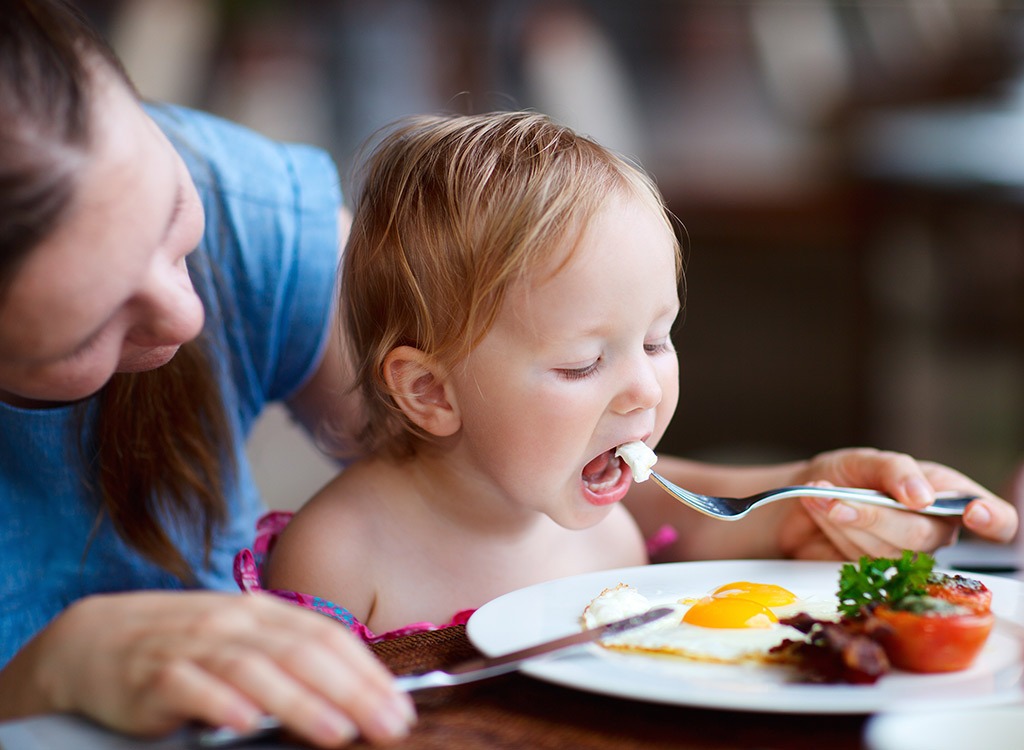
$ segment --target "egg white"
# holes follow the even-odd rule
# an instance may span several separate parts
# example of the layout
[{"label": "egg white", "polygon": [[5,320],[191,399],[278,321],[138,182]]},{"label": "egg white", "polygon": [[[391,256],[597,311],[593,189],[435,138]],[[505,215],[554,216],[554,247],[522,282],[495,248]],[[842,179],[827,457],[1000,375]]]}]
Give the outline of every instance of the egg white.
[{"label": "egg white", "polygon": [[[617,587],[605,589],[587,605],[582,614],[582,624],[587,628],[645,612],[656,606],[669,606],[676,612],[650,624],[601,639],[602,647],[618,651],[671,655],[697,661],[717,663],[771,662],[779,659],[768,652],[786,640],[805,640],[806,636],[793,627],[775,623],[765,628],[710,628],[693,625],[682,621],[683,616],[692,605],[706,594],[685,596],[665,601],[651,601],[634,587],[620,583]],[[788,605],[770,608],[780,619],[803,611],[821,620],[837,617],[835,598],[807,597]]]}]

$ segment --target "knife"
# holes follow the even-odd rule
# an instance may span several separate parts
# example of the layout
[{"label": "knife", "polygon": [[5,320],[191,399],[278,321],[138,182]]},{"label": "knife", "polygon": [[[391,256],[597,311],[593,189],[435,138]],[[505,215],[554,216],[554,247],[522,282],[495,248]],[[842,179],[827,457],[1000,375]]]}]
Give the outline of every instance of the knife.
[{"label": "knife", "polygon": [[[515,671],[526,661],[557,653],[597,641],[606,636],[623,632],[658,620],[672,613],[673,609],[669,607],[659,607],[640,614],[612,622],[496,657],[478,657],[464,661],[446,670],[435,670],[395,677],[395,683],[398,689],[407,692],[430,688],[459,685],[489,678]],[[265,716],[253,730],[241,732],[227,727],[205,729],[198,734],[197,745],[203,748],[220,748],[229,747],[267,736],[282,728],[280,721],[274,716]]]}]

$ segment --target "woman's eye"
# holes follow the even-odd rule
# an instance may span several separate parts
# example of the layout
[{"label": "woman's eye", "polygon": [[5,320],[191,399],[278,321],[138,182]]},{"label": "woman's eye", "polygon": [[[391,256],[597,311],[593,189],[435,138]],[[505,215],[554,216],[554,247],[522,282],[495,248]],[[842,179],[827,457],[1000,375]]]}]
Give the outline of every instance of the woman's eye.
[{"label": "woman's eye", "polygon": [[596,373],[600,360],[596,360],[592,363],[581,368],[562,368],[557,370],[558,374],[563,378],[567,380],[582,380]]}]

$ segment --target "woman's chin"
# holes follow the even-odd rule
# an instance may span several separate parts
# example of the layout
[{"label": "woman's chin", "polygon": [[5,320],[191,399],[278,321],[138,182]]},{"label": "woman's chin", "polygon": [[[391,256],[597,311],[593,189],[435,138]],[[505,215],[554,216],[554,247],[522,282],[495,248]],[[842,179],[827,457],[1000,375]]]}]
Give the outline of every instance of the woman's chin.
[{"label": "woman's chin", "polygon": [[117,371],[121,373],[135,373],[149,371],[165,365],[172,360],[181,345],[172,345],[148,349],[124,356],[119,364]]}]

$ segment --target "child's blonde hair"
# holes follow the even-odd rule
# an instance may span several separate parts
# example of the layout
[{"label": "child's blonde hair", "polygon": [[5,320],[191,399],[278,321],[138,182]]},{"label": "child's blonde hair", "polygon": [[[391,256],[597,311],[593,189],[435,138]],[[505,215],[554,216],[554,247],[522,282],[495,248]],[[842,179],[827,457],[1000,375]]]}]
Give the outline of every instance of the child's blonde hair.
[{"label": "child's blonde hair", "polygon": [[673,229],[659,191],[643,172],[609,150],[542,115],[529,112],[503,112],[472,116],[419,116],[398,122],[381,140],[365,164],[342,271],[341,300],[366,421],[359,437],[364,450],[399,458],[413,455],[423,434],[398,408],[383,377],[384,360],[395,347],[409,345],[427,354],[446,371],[465,358],[490,330],[511,283],[544,268],[556,270],[566,264],[585,224],[612,195],[630,195],[653,207]]}]

